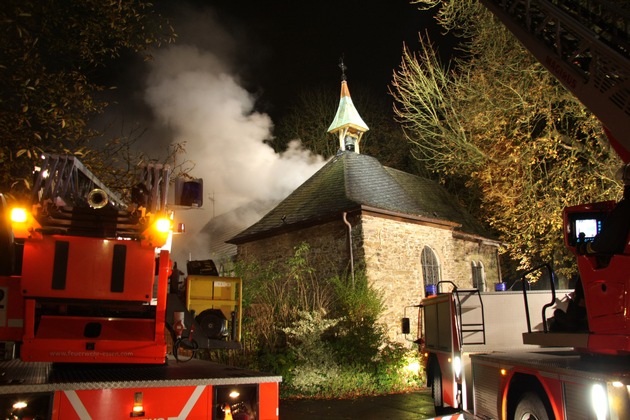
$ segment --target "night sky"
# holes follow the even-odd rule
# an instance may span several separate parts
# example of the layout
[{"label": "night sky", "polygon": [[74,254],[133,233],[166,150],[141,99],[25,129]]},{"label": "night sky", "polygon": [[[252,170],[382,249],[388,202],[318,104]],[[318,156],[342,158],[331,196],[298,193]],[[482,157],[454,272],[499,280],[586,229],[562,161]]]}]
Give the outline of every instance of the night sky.
[{"label": "night sky", "polygon": [[[276,123],[290,107],[292,99],[302,90],[311,88],[332,89],[337,95],[341,74],[338,61],[343,57],[350,91],[366,90],[388,102],[393,101],[388,91],[394,71],[399,68],[404,43],[413,50],[419,49],[419,34],[429,33],[441,56],[446,57],[452,52],[451,37],[443,36],[430,11],[421,11],[407,0],[324,0],[313,2],[286,0],[267,1],[253,0],[196,0],[180,1],[162,0],[155,3],[159,12],[171,21],[178,36],[176,46],[192,45],[214,56],[223,63],[224,67],[256,99],[255,110],[267,114]],[[145,89],[150,63],[137,58],[127,57],[125,62],[110,66],[113,82],[118,88],[109,114],[95,122],[97,128],[109,125],[114,118],[115,131],[124,122],[125,126],[149,124],[151,117],[145,107]]]},{"label": "night sky", "polygon": [[[174,2],[165,0],[156,3],[161,13],[171,19],[178,36],[178,42],[155,51],[151,61],[128,60],[115,67],[118,89],[114,91],[115,103],[94,125],[107,127],[106,135],[128,134],[132,129],[143,134],[135,145],[151,158],[158,158],[172,145],[184,145],[186,155],[177,157],[179,163],[191,163],[190,175],[204,179],[204,209],[192,215],[182,214],[188,232],[173,246],[179,253],[175,260],[207,259],[208,238],[201,230],[211,218],[224,214],[233,216],[243,230],[262,216],[260,210],[251,204],[283,199],[325,164],[325,158],[304,149],[298,139],[289,143],[287,150],[279,155],[265,142],[274,137],[274,128],[301,90],[311,88],[329,89],[332,94],[339,95],[341,75],[339,60],[343,54],[350,91],[368,90],[391,103],[388,88],[394,71],[399,68],[404,43],[417,51],[419,34],[429,30],[435,43],[439,33],[430,14],[419,10],[405,0],[369,1],[348,0],[307,2],[297,1],[237,1],[227,0]],[[336,109],[330,109],[331,121]]]},{"label": "night sky", "polygon": [[[348,68],[347,73],[350,86],[364,85],[371,88],[375,93],[386,95],[393,71],[399,67],[404,43],[415,49],[418,45],[419,32],[431,31],[439,41],[439,32],[430,13],[420,11],[406,0],[383,0],[377,1],[347,0],[307,2],[287,0],[277,1],[248,1],[215,0],[210,2],[199,2],[194,7],[201,9],[208,7],[216,13],[218,23],[236,40],[232,52],[238,63],[244,86],[258,95],[258,109],[269,114],[274,119],[282,115],[291,96],[304,87],[316,87],[327,86],[337,91],[340,78],[339,60],[342,55]],[[186,38],[188,29],[185,20],[175,28]],[[197,27],[196,35],[202,30]]]}]

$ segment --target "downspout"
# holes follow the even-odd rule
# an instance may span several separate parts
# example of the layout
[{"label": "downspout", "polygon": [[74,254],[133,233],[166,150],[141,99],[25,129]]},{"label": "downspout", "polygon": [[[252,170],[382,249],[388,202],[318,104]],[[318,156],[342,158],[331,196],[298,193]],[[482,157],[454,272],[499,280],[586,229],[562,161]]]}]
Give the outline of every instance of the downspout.
[{"label": "downspout", "polygon": [[352,230],[352,226],[347,219],[347,212],[343,212],[343,220],[346,225],[348,228],[348,238],[350,257],[350,265],[351,271],[352,287],[354,291],[355,285],[354,266],[353,253]]},{"label": "downspout", "polygon": [[496,251],[496,261],[498,270],[498,282],[503,282],[502,278],[501,265],[501,261],[499,249],[497,246]]}]

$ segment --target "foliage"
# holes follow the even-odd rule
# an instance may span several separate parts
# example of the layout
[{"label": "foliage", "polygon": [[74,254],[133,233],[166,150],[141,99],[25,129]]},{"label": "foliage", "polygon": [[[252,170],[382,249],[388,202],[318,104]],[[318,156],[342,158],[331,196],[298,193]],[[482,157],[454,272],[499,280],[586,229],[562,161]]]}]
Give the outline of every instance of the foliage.
[{"label": "foliage", "polygon": [[[362,343],[355,343],[354,347],[346,347],[346,354],[339,352],[335,345],[337,338],[334,334],[344,318],[326,319],[321,312],[301,312],[298,320],[289,327],[283,329],[287,335],[287,353],[291,355],[293,364],[284,375],[286,384],[282,394],[286,396],[314,396],[326,398],[345,398],[360,395],[380,394],[418,388],[421,384],[418,372],[406,368],[409,363],[418,359],[417,351],[405,349],[401,344],[388,342],[381,334],[380,341],[372,343],[374,351],[362,352]],[[360,353],[373,353],[373,357],[367,360],[361,360]]]},{"label": "foliage", "polygon": [[364,274],[356,272],[354,284],[341,276],[328,279],[319,278],[309,262],[310,246],[302,242],[282,264],[262,266],[254,262],[237,262],[236,272],[245,280],[244,297],[245,316],[243,341],[245,350],[239,362],[259,370],[270,371],[283,377],[282,395],[287,396],[347,397],[358,395],[385,393],[420,387],[419,373],[405,368],[411,361],[417,361],[417,351],[411,351],[396,343],[389,342],[377,321],[383,307],[381,296],[370,287]]},{"label": "foliage", "polygon": [[367,279],[362,271],[355,274],[354,284],[337,277],[333,279],[337,299],[333,316],[340,316],[341,318],[334,332],[334,340],[331,345],[337,356],[338,360],[345,364],[351,364],[355,363],[364,364],[371,363],[377,356],[381,345],[385,339],[385,334],[381,326],[377,323],[378,317],[383,311],[384,305],[382,298],[374,289],[369,286]]},{"label": "foliage", "polygon": [[562,243],[562,209],[568,205],[613,199],[621,193],[613,176],[620,163],[608,144],[599,122],[567,91],[475,0],[450,1],[418,0],[420,7],[439,7],[436,17],[446,30],[455,30],[461,36],[460,55],[447,68],[440,63],[428,37],[421,39],[422,48],[416,54],[405,47],[400,69],[395,74],[392,89],[396,102],[396,113],[412,146],[412,153],[448,185],[453,181],[459,187],[463,184],[468,190],[460,193],[479,218],[484,220],[498,232],[512,258],[520,262],[520,268],[528,268],[550,260],[563,267],[570,259]]},{"label": "foliage", "polygon": [[295,364],[291,371],[291,385],[300,392],[313,395],[320,393],[326,388],[326,383],[338,375],[339,367],[334,359],[329,343],[322,340],[324,333],[338,323],[341,319],[326,319],[321,311],[300,311],[296,320],[289,326],[282,328],[287,337],[287,349]]},{"label": "foliage", "polygon": [[244,289],[243,304],[247,317],[246,322],[255,327],[256,335],[249,338],[256,343],[260,351],[265,352],[269,351],[273,353],[276,349],[285,345],[285,338],[281,330],[282,326],[290,325],[297,318],[300,311],[327,311],[330,306],[333,290],[329,282],[318,280],[308,261],[309,247],[307,243],[303,243],[295,247],[294,254],[287,258],[283,266],[271,264],[263,266],[255,262],[238,262],[235,268],[236,275],[246,279],[246,285]]},{"label": "foliage", "polygon": [[173,30],[167,22],[154,12],[152,4],[144,1],[85,0],[80,2],[63,0],[7,0],[0,11],[0,49],[2,56],[0,67],[0,181],[5,193],[22,196],[30,186],[30,174],[41,151],[79,155],[84,163],[100,162],[103,167],[107,157],[88,150],[89,142],[98,136],[97,132],[89,128],[88,122],[91,117],[103,111],[107,104],[98,94],[112,87],[108,84],[106,69],[114,60],[128,53],[143,52],[148,59],[149,48],[174,39]]}]

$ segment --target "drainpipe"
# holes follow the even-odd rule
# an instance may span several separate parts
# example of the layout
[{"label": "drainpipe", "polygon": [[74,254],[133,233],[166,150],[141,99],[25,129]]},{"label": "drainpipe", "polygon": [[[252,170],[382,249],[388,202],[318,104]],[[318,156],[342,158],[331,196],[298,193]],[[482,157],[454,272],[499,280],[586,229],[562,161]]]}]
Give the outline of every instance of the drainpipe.
[{"label": "drainpipe", "polygon": [[350,265],[351,271],[352,287],[354,290],[355,286],[354,265],[353,257],[353,253],[352,230],[352,226],[347,219],[347,212],[343,212],[343,220],[346,225],[348,228],[348,239],[350,255]]},{"label": "drainpipe", "polygon": [[498,269],[498,282],[503,282],[502,278],[501,265],[501,261],[500,256],[499,249],[497,246],[495,253],[496,251],[496,261]]}]

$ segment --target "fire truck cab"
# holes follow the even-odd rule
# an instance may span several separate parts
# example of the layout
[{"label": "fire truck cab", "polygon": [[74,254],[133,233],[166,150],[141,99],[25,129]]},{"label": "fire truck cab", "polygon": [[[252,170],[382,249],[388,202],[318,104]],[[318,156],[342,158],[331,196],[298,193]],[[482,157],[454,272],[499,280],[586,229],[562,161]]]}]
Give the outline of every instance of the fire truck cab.
[{"label": "fire truck cab", "polygon": [[[438,411],[446,404],[483,419],[615,419],[630,418],[630,259],[630,188],[627,182],[625,200],[618,203],[612,201],[567,207],[563,213],[565,246],[576,256],[580,279],[573,295],[572,305],[584,312],[585,320],[578,328],[555,329],[562,314],[568,315],[569,307],[557,307],[558,299],[553,292],[547,303],[530,315],[527,305],[533,295],[523,287],[525,293],[517,307],[503,291],[491,299],[506,300],[497,314],[492,312],[491,305],[477,304],[483,327],[466,321],[466,300],[485,301],[486,297],[476,292],[454,290],[421,300],[420,341],[427,358],[427,375]],[[602,0],[480,0],[558,80],[600,119],[611,145],[624,162],[625,182],[630,181],[630,160],[630,12],[624,3]],[[490,325],[502,325],[503,320],[509,320],[502,328],[506,336],[514,331],[523,332],[518,349],[509,349],[491,342]],[[596,247],[614,216],[623,222],[611,231],[621,239],[606,239],[607,245],[620,244],[604,252]],[[485,348],[462,357],[466,348],[474,348],[467,338],[484,336]],[[522,313],[527,325],[507,319],[515,312]]]}]

